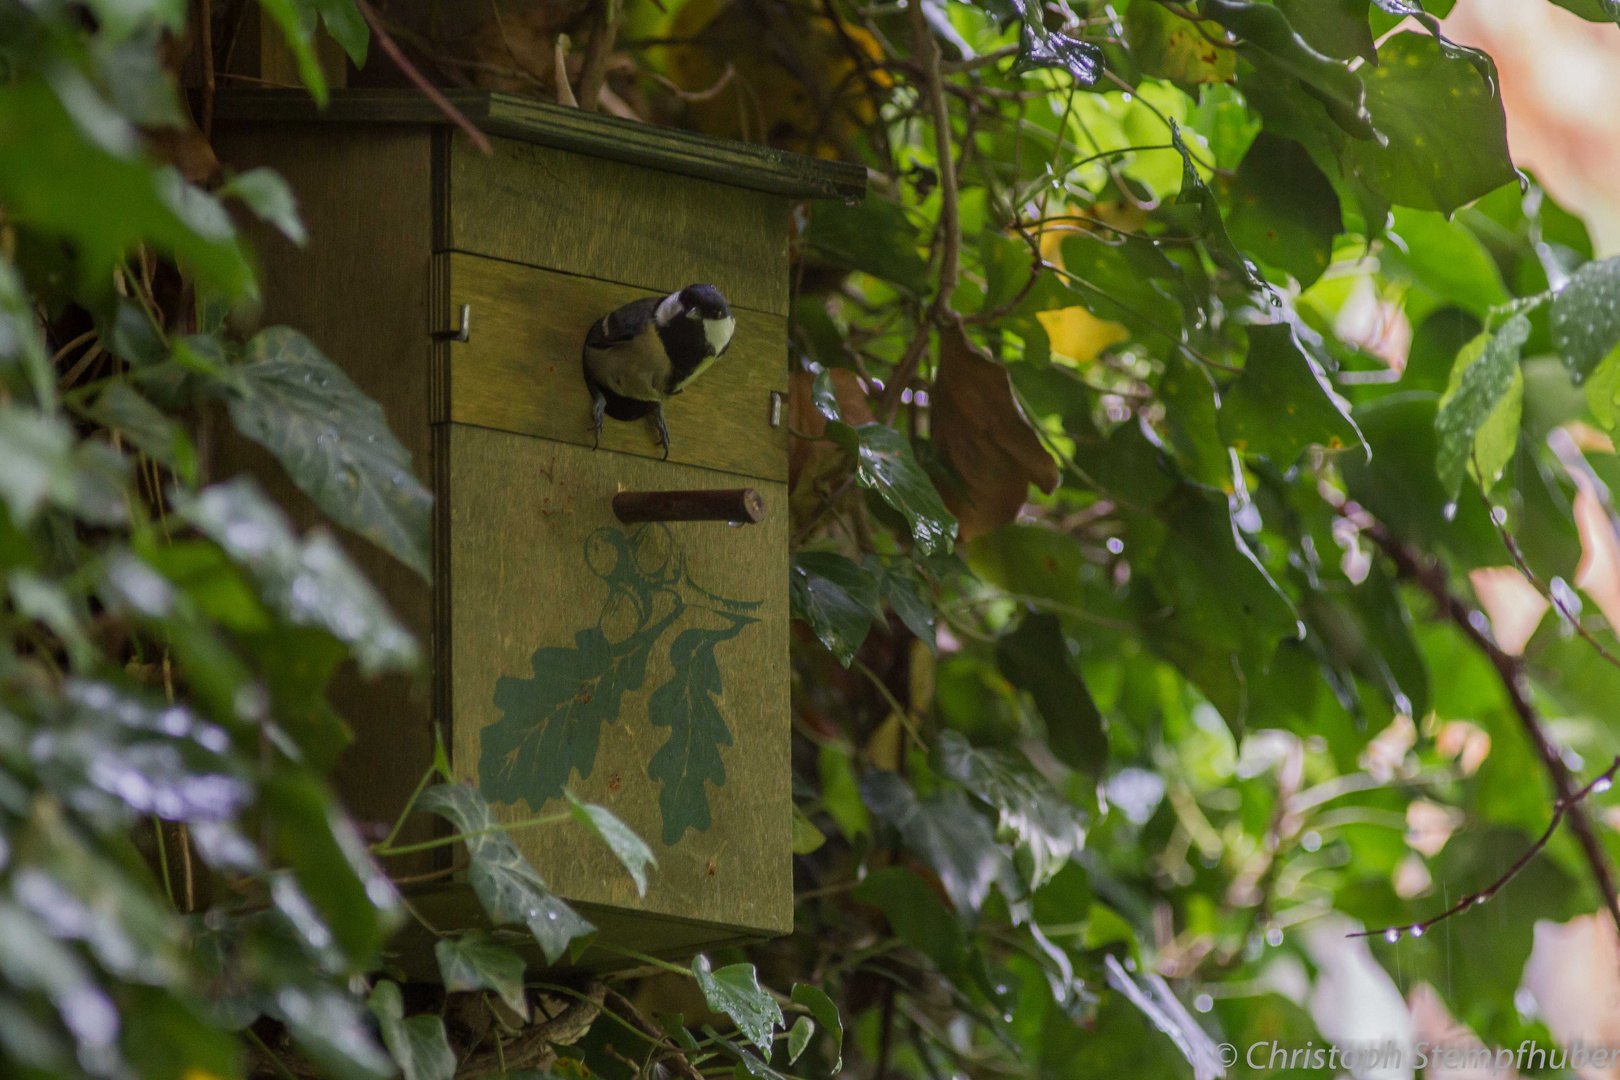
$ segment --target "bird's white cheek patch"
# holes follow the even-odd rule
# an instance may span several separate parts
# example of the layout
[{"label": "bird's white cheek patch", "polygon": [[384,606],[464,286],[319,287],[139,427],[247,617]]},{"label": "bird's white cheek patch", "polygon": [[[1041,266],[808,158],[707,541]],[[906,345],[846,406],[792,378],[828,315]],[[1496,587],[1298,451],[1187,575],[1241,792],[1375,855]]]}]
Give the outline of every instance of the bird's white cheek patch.
[{"label": "bird's white cheek patch", "polygon": [[714,320],[705,320],[704,325],[705,336],[714,354],[718,355],[727,347],[733,335],[736,319],[729,317],[724,319]]}]

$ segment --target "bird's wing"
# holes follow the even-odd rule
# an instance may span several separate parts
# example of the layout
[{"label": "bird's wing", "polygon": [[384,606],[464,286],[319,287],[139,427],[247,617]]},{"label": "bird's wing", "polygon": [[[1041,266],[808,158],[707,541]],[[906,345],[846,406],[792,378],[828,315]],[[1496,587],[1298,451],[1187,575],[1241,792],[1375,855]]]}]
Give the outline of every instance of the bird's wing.
[{"label": "bird's wing", "polygon": [[648,329],[660,298],[650,297],[630,302],[605,316],[590,328],[586,341],[587,348],[604,349],[629,343]]}]

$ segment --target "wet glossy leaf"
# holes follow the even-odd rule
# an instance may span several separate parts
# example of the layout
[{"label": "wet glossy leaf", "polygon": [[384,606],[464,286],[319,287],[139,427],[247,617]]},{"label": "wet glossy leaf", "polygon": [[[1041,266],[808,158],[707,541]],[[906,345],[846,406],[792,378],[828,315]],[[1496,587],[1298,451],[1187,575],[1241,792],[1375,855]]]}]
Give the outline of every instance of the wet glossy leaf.
[{"label": "wet glossy leaf", "polygon": [[414,668],[420,656],[416,643],[327,532],[315,529],[300,543],[285,516],[250,478],[243,477],[213,485],[196,494],[175,497],[177,511],[253,574],[269,604],[295,625],[319,627],[352,648],[365,673]]},{"label": "wet glossy leaf", "polygon": [[862,203],[852,208],[824,200],[815,206],[807,239],[812,252],[823,259],[845,268],[863,271],[919,294],[925,290],[924,279],[927,267],[918,250],[922,243],[916,227],[899,205],[870,194]]},{"label": "wet glossy leaf", "polygon": [[924,555],[950,552],[956,535],[957,522],[946,508],[929,477],[916,462],[910,443],[894,428],[875,422],[852,426],[843,422],[831,372],[824,371],[818,376],[811,392],[816,409],[825,419],[824,435],[857,455],[856,479],[860,486],[876,492],[907,519],[918,551]]},{"label": "wet glossy leaf", "polygon": [[745,1037],[768,1054],[773,1043],[773,1031],[784,1023],[781,1010],[771,995],[759,985],[754,965],[745,963],[734,964],[713,970],[707,957],[700,954],[692,960],[692,971],[707,1004],[712,1010],[729,1015]]},{"label": "wet glossy leaf", "polygon": [[553,893],[518,850],[509,835],[498,830],[498,823],[482,795],[465,783],[431,786],[418,802],[419,809],[441,815],[453,824],[468,850],[470,883],[489,916],[497,925],[517,923],[527,925],[541,946],[549,963],[556,963],[567,950],[571,940],[593,933],[595,928]]},{"label": "wet glossy leaf", "polygon": [[1447,393],[1441,398],[1435,420],[1437,439],[1436,469],[1448,497],[1454,501],[1466,474],[1477,468],[1480,481],[1490,487],[1511,458],[1517,443],[1523,377],[1519,363],[1521,350],[1530,333],[1530,321],[1522,314],[1513,316],[1494,333],[1481,334],[1458,354]]},{"label": "wet glossy leaf", "polygon": [[399,987],[389,980],[380,980],[372,991],[369,1004],[372,1013],[377,1019],[383,1041],[400,1068],[405,1080],[453,1080],[458,1061],[448,1044],[442,1019],[430,1014],[405,1017],[403,1000]]},{"label": "wet glossy leaf", "polygon": [[1442,302],[1455,305],[1484,320],[1494,307],[1507,303],[1510,298],[1496,264],[1484,247],[1467,228],[1437,212],[1398,207],[1394,211],[1392,233],[1401,242],[1390,254],[1390,267],[1393,272],[1405,267],[1421,286],[1429,290]]},{"label": "wet glossy leaf", "polygon": [[1183,165],[1181,187],[1176,199],[1176,205],[1197,209],[1199,219],[1198,235],[1214,262],[1250,288],[1261,289],[1265,286],[1257,267],[1239,251],[1229,234],[1214,194],[1204,182],[1179,128],[1171,124],[1171,142],[1181,156]]},{"label": "wet glossy leaf", "polygon": [[1000,833],[1014,838],[1031,890],[1048,882],[1082,847],[1085,840],[1085,817],[1027,763],[1011,753],[975,747],[955,731],[944,730],[935,738],[933,759],[938,772],[958,782],[998,812]]},{"label": "wet glossy leaf", "polygon": [[1344,403],[1333,392],[1320,366],[1304,349],[1290,326],[1285,324],[1249,327],[1249,347],[1243,373],[1223,394],[1218,415],[1221,435],[1237,451],[1265,456],[1281,469],[1292,465],[1309,444],[1338,449],[1363,446],[1363,440]]},{"label": "wet glossy leaf", "polygon": [[1230,194],[1231,209],[1225,221],[1234,244],[1266,264],[1287,271],[1304,287],[1316,281],[1331,261],[1333,238],[1343,229],[1337,192],[1298,143],[1262,132],[1254,141],[1240,166]]},{"label": "wet glossy leaf", "polygon": [[1373,129],[1362,79],[1345,64],[1312,48],[1294,28],[1283,11],[1271,5],[1243,0],[1205,0],[1201,11],[1243,39],[1242,54],[1263,71],[1295,76],[1327,106],[1336,123],[1358,139],[1372,138]]},{"label": "wet glossy leaf", "polygon": [[1367,184],[1396,204],[1447,213],[1516,178],[1508,154],[1502,102],[1469,60],[1447,56],[1435,39],[1423,33],[1403,32],[1385,40],[1379,51],[1379,65],[1364,67],[1368,109],[1386,144],[1364,139],[1349,146],[1350,165]]},{"label": "wet glossy leaf", "polygon": [[1620,342],[1620,256],[1587,264],[1576,271],[1554,300],[1551,311],[1551,329],[1555,346],[1577,382],[1587,377]]},{"label": "wet glossy leaf", "polygon": [[[1106,767],[1108,746],[1101,716],[1086,685],[1073,668],[1060,618],[1049,614],[1027,614],[1017,629],[997,642],[997,663],[1011,683],[1029,693],[1046,724],[1046,742],[1059,760],[1091,777],[1100,777]],[[986,799],[984,793],[955,774],[948,773]],[[965,763],[959,754],[955,763]]]},{"label": "wet glossy leaf", "polygon": [[847,558],[833,553],[811,551],[794,554],[790,572],[790,594],[793,616],[807,622],[820,640],[847,667],[868,633],[873,619],[882,616],[877,584],[867,571]]},{"label": "wet glossy leaf", "polygon": [[384,412],[304,336],[286,327],[272,327],[257,334],[246,344],[245,363],[237,369],[244,379],[244,391],[227,399],[236,429],[273,453],[294,482],[333,520],[380,546],[426,579],[431,578],[429,529],[433,497],[412,472],[411,456],[390,431]]},{"label": "wet glossy leaf", "polygon": [[657,861],[648,847],[636,834],[608,809],[600,805],[582,802],[567,792],[571,813],[575,820],[586,826],[606,844],[630,874],[637,885],[638,895],[646,896],[648,867],[657,867]]},{"label": "wet glossy leaf", "polygon": [[484,931],[472,930],[455,937],[441,938],[435,945],[435,955],[446,992],[493,991],[518,1015],[528,1019],[529,1009],[523,986],[525,963],[519,955],[496,942]]},{"label": "wet glossy leaf", "polygon": [[1374,37],[1368,22],[1368,0],[1279,0],[1278,4],[1296,33],[1312,48],[1323,55],[1346,61],[1359,57],[1370,62],[1377,62]]},{"label": "wet glossy leaf", "polygon": [[862,797],[872,812],[898,832],[906,845],[937,874],[961,917],[971,919],[978,913],[994,883],[1009,869],[1005,853],[997,844],[987,822],[970,808],[961,792],[952,789],[922,801],[901,776],[878,768],[868,771],[861,784]]}]

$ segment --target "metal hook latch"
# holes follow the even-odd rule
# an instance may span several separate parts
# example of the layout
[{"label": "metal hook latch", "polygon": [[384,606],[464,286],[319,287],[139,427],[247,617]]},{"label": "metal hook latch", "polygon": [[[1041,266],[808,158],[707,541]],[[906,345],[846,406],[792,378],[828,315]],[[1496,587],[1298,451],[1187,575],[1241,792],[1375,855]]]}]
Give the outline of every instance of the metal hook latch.
[{"label": "metal hook latch", "polygon": [[470,340],[470,304],[461,304],[459,312],[459,325],[457,329],[433,331],[431,335],[433,340],[466,343]]}]

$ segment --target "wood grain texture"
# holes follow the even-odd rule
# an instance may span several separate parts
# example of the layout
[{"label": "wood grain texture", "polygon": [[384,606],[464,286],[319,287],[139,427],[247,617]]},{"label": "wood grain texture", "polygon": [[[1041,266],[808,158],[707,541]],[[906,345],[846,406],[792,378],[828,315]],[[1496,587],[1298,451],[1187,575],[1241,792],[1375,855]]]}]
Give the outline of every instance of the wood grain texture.
[{"label": "wood grain texture", "polygon": [[[474,330],[468,344],[448,343],[447,390],[441,394],[452,421],[592,446],[591,399],[581,371],[580,353],[587,330],[602,315],[650,291],[463,254],[442,255],[439,277],[449,297],[438,309],[446,314],[470,303]],[[770,427],[770,393],[787,391],[786,322],[783,317],[738,308],[734,341],[725,355],[680,395],[664,405],[671,441],[670,461],[774,480],[786,480],[787,427]],[[650,420],[622,422],[607,419],[602,436],[602,448],[647,457],[663,456]],[[677,277],[660,292],[688,283]],[[736,487],[734,482],[707,486]]]},{"label": "wood grain texture", "polygon": [[[566,784],[579,798],[607,806],[650,844],[660,862],[645,899],[603,844],[574,823],[510,834],[556,892],[570,900],[723,926],[726,935],[786,933],[792,923],[786,490],[782,483],[761,483],[768,511],[765,522],[740,528],[712,522],[624,526],[613,517],[610,500],[617,490],[688,489],[725,486],[724,473],[458,424],[448,426],[451,600],[449,628],[454,769],[459,777],[477,784],[490,768],[480,757],[492,724],[527,726],[531,717],[496,705],[497,681],[534,679],[537,649],[573,649],[579,632],[599,630],[615,646],[659,625],[656,641],[648,647],[644,677],[619,700],[616,719],[600,725],[598,746],[588,776],[571,770]],[[720,751],[724,780],[704,785],[713,824],[666,845],[659,784],[649,776],[649,763],[675,730],[649,722],[647,701],[675,675],[676,638],[729,625],[722,598],[760,605],[746,609],[754,621],[713,649],[723,688],[716,701],[733,743]],[[494,804],[500,819],[515,820],[564,805],[555,798],[536,807],[521,798]],[[636,582],[656,580],[659,588],[640,593],[621,576],[633,568]]]},{"label": "wood grain texture", "polygon": [[[866,174],[863,166],[826,160],[570,108],[512,94],[483,90],[446,88],[441,92],[483,131],[511,138],[794,199],[832,198],[859,201],[865,194]],[[337,123],[391,123],[445,126],[449,121],[415,89],[356,89],[335,91],[326,110],[317,109],[304,90],[224,90],[216,97],[216,116],[224,119]]]},{"label": "wood grain texture", "polygon": [[[240,172],[262,164],[275,168],[292,186],[311,236],[309,246],[301,250],[258,222],[243,223],[263,266],[263,325],[287,324],[301,331],[383,407],[391,429],[410,453],[417,478],[432,484],[429,408],[430,155],[428,130],[389,126],[219,125],[214,143],[221,160]],[[393,677],[370,683],[348,668],[335,682],[330,701],[353,729],[355,742],[340,758],[333,778],[351,812],[363,823],[392,823],[432,758],[427,680]],[[339,530],[346,551],[427,650],[432,632],[432,592],[418,576],[363,538]],[[215,457],[214,480],[249,471],[303,530],[319,522],[335,529],[263,449],[233,435],[223,439]],[[389,867],[402,874],[432,869],[434,852],[400,859]],[[420,815],[406,831],[417,840],[432,835],[433,823]]]},{"label": "wood grain texture", "polygon": [[788,202],[780,197],[510,139],[494,139],[494,154],[482,155],[459,133],[449,141],[448,248],[665,292],[700,280],[716,285],[734,306],[785,315],[788,303]]}]

